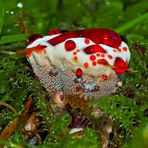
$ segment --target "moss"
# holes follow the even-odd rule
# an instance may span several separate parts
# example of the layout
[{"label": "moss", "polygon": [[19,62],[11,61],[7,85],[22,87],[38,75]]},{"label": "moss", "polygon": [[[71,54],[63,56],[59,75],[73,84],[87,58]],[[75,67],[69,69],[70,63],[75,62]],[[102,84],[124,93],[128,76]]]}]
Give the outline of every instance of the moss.
[{"label": "moss", "polygon": [[[18,113],[14,112],[6,106],[0,105],[0,134],[3,130],[5,126],[17,116],[21,116],[25,108],[27,99],[31,97],[33,98],[30,108],[25,117],[25,120],[28,121],[29,117],[33,114],[39,118],[39,128],[33,133],[31,138],[28,138],[24,131],[25,122],[20,121],[17,128],[8,141],[0,140],[0,144],[8,145],[8,147],[64,147],[101,147],[101,127],[107,120],[110,115],[113,120],[113,131],[110,136],[109,143],[109,147],[147,147],[148,143],[147,135],[148,109],[148,45],[147,37],[148,33],[147,26],[148,14],[146,13],[147,7],[147,0],[140,1],[136,0],[127,1],[121,0],[100,0],[102,1],[92,0],[81,1],[56,0],[52,1],[48,0],[42,2],[39,0],[20,1],[14,0],[13,1],[7,0],[4,1],[0,0],[0,84],[0,101],[4,102],[12,106]],[[84,28],[93,28],[96,27],[104,27],[118,31],[124,38],[130,47],[131,55],[131,59],[129,65],[129,71],[125,74],[123,86],[118,94],[97,100],[85,101],[80,98],[68,96],[66,101],[67,107],[61,114],[56,115],[52,108],[53,105],[47,93],[37,79],[24,56],[25,55],[12,55],[2,54],[1,51],[4,50],[15,51],[26,47],[27,36],[34,33],[47,34],[50,29],[56,28],[62,30],[72,30]],[[87,128],[82,132],[73,134],[69,134],[69,128],[72,127],[73,117],[78,117],[77,124],[84,120],[83,124]],[[105,113],[103,117],[99,118],[94,118],[91,113],[93,104],[98,107],[101,111]],[[22,8],[18,7],[18,3],[22,3],[23,7]],[[29,122],[33,125],[33,122]]]}]

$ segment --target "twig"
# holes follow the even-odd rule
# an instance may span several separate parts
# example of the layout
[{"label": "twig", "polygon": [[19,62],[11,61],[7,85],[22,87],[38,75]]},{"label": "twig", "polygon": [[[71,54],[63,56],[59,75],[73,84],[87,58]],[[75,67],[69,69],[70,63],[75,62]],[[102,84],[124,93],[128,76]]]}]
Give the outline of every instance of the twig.
[{"label": "twig", "polygon": [[0,53],[5,54],[11,55],[15,55],[17,53],[15,52],[2,50],[1,49]]},{"label": "twig", "polygon": [[0,105],[2,105],[8,108],[14,112],[17,113],[17,111],[10,105],[4,102],[0,101]]}]

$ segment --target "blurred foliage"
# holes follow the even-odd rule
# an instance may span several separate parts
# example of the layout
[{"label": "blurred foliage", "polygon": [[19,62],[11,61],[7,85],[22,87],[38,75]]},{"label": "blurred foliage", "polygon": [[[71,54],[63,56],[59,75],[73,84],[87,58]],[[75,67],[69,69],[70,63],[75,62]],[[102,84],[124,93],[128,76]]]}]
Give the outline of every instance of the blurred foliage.
[{"label": "blurred foliage", "polygon": [[[84,28],[92,28],[103,27],[115,30],[122,30],[121,34],[130,47],[131,53],[131,59],[129,65],[132,70],[125,74],[123,87],[117,95],[101,99],[90,101],[90,105],[97,104],[102,110],[106,112],[108,116],[112,116],[114,121],[115,129],[122,128],[122,131],[126,131],[122,140],[120,147],[144,148],[148,147],[148,57],[148,28],[147,10],[148,10],[147,0],[84,0],[76,0],[72,1],[66,0],[4,0],[0,0],[0,50],[4,50],[15,51],[26,47],[27,36],[34,33],[47,34],[50,29],[56,28],[62,30],[72,30]],[[0,54],[0,101],[7,103],[14,107],[17,111],[17,115],[6,107],[0,105],[0,134],[7,124],[7,123],[22,113],[25,107],[25,100],[31,96],[33,97],[32,112],[35,110],[37,115],[42,118],[41,128],[41,132],[47,136],[35,147],[76,147],[89,147],[93,148],[100,147],[100,139],[95,128],[87,128],[81,135],[68,135],[69,125],[72,119],[70,115],[66,112],[55,116],[51,109],[52,104],[48,99],[48,94],[40,84],[31,70],[24,56],[20,55],[8,55]],[[26,140],[22,133],[22,126],[21,123],[17,129],[11,137],[9,141],[0,141],[0,144],[5,144],[11,147],[32,147],[31,142]],[[136,22],[133,26],[133,20],[131,24],[132,19],[136,19]],[[143,15],[145,15],[143,19],[141,19]],[[114,141],[118,140],[115,137]],[[87,109],[89,112],[90,108]]]},{"label": "blurred foliage", "polygon": [[2,6],[2,2],[0,0],[0,34],[1,32],[2,27],[3,23],[4,15],[4,10]]}]

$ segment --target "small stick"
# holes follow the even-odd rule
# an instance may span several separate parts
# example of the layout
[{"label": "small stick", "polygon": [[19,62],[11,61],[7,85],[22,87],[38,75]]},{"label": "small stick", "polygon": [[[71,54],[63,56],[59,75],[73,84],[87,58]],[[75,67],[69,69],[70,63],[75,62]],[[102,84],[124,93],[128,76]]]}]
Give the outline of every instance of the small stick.
[{"label": "small stick", "polygon": [[17,111],[10,105],[4,102],[0,101],[0,105],[2,105],[8,108],[14,112],[17,113]]},{"label": "small stick", "polygon": [[39,49],[43,49],[47,47],[46,45],[38,45],[34,47],[33,47],[20,50],[15,51],[17,52],[7,51],[1,50],[0,53],[5,54],[12,55],[19,54],[23,54],[27,52],[31,52],[35,51]]},{"label": "small stick", "polygon": [[11,55],[15,55],[16,53],[17,52],[7,51],[1,50],[0,53],[5,54]]}]

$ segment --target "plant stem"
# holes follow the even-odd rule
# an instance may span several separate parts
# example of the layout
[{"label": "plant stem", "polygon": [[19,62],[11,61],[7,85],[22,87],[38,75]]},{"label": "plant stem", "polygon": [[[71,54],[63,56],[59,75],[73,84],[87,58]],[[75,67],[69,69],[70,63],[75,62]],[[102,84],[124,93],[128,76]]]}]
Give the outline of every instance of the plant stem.
[{"label": "plant stem", "polygon": [[148,12],[146,13],[145,13],[142,15],[141,15],[138,17],[130,21],[115,29],[116,32],[121,33],[125,32],[126,31],[137,24],[142,22],[144,20],[148,19]]}]

